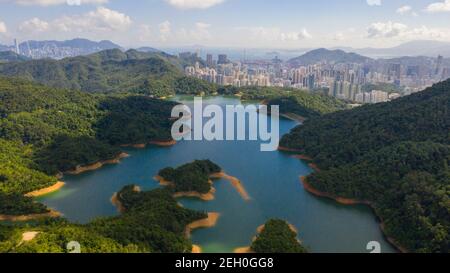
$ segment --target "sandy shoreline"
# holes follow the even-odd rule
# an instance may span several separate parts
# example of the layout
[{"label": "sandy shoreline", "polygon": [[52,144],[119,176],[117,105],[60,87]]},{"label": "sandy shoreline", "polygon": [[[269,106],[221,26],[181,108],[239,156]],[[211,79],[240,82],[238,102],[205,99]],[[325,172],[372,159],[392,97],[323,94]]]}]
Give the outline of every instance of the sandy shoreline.
[{"label": "sandy shoreline", "polygon": [[280,116],[290,120],[295,121],[300,123],[304,123],[307,119],[307,118],[301,116],[294,113],[280,113]]},{"label": "sandy shoreline", "polygon": [[57,183],[49,187],[38,190],[25,194],[26,197],[39,197],[55,192],[59,190],[66,185],[64,184],[66,183],[59,181]]},{"label": "sandy shoreline", "polygon": [[378,215],[374,206],[371,202],[352,199],[339,197],[320,191],[316,189],[311,185],[307,182],[307,178],[303,176],[301,179],[303,185],[306,191],[316,196],[331,199],[342,205],[365,205],[370,207],[380,222],[380,227],[387,241],[392,245],[398,250],[403,253],[407,253],[409,252],[406,248],[402,246],[393,238],[386,235],[385,228],[385,224],[382,218]]},{"label": "sandy shoreline", "polygon": [[[229,175],[224,172],[216,173],[209,175],[211,179],[224,179],[228,180],[231,184],[237,191],[244,200],[247,201],[252,200],[240,180],[235,177]],[[204,194],[197,192],[193,191],[189,192],[177,192],[173,195],[175,199],[176,198],[188,197],[193,198],[198,198],[204,201],[211,201],[215,199],[216,189],[212,186],[213,182],[210,180],[211,188],[210,192]],[[174,186],[174,183],[166,180],[158,175],[154,177],[154,180],[158,181],[161,186]]]},{"label": "sandy shoreline", "polygon": [[37,214],[23,215],[19,216],[5,215],[0,215],[0,221],[19,222],[23,222],[48,218],[56,218],[61,216],[61,213],[51,210],[51,211],[47,213]]},{"label": "sandy shoreline", "polygon": [[203,252],[201,247],[199,245],[195,245],[195,243],[192,247],[192,254],[201,254]]},{"label": "sandy shoreline", "polygon": [[[236,248],[233,252],[233,253],[238,254],[251,254],[255,253],[251,248],[251,246],[245,246],[247,247],[242,247]],[[264,224],[260,226],[259,226],[256,231],[257,231],[257,235],[261,234],[263,231],[265,227],[265,224]],[[298,234],[298,231],[296,227],[289,223],[288,224],[289,228],[296,234]],[[253,236],[252,242],[254,242],[257,238],[257,236],[255,236],[254,238]],[[300,240],[299,243],[301,243]]]},{"label": "sandy shoreline", "polygon": [[[192,198],[198,198],[204,201],[211,201],[215,199],[216,188],[212,187],[213,182],[210,180],[208,181],[211,185],[211,190],[207,193],[201,193],[193,191],[189,192],[175,192],[173,195],[174,198],[181,198],[185,197]],[[164,178],[158,175],[153,178],[162,186],[169,187],[173,187],[174,183],[170,181],[165,180]]]},{"label": "sandy shoreline", "polygon": [[[110,200],[112,204],[116,207],[119,213],[124,213],[125,211],[125,209],[119,198],[119,196],[117,192],[115,193],[114,193]],[[135,192],[141,192],[141,188],[139,186],[135,186],[133,190]]]},{"label": "sandy shoreline", "polygon": [[101,168],[105,165],[116,164],[120,163],[120,160],[130,156],[126,153],[123,152],[119,154],[119,155],[112,159],[107,160],[103,160],[89,165],[82,166],[78,166],[73,170],[65,172],[66,174],[73,175],[78,175],[87,172],[96,170]]},{"label": "sandy shoreline", "polygon": [[173,140],[169,140],[171,141],[151,141],[146,144],[145,143],[139,144],[125,144],[120,146],[123,147],[129,147],[137,149],[144,149],[149,145],[153,145],[163,147],[169,147],[173,146],[177,144],[177,141]]},{"label": "sandy shoreline", "polygon": [[251,200],[251,199],[245,188],[240,180],[235,177],[229,175],[224,172],[219,172],[221,173],[215,173],[210,176],[211,178],[216,179],[225,179],[229,181],[232,185],[238,192],[245,201],[247,201]]},{"label": "sandy shoreline", "polygon": [[296,149],[294,149],[281,146],[279,146],[278,149],[278,151],[289,152],[295,153],[299,153],[304,152]]},{"label": "sandy shoreline", "polygon": [[213,213],[208,213],[208,217],[204,219],[201,219],[197,221],[195,221],[187,225],[185,229],[185,233],[187,238],[190,238],[192,231],[196,229],[210,228],[215,227],[220,217],[220,213],[211,212]]}]

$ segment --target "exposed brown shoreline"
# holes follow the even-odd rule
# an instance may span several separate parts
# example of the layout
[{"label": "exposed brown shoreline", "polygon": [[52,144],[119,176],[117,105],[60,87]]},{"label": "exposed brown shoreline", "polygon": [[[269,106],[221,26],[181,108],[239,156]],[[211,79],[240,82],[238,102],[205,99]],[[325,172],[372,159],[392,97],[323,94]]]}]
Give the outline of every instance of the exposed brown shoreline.
[{"label": "exposed brown shoreline", "polygon": [[225,179],[229,181],[232,185],[238,192],[245,201],[250,201],[251,199],[245,188],[242,183],[238,178],[231,176],[224,172],[218,172],[220,173],[215,173],[210,176],[211,178],[216,179]]},{"label": "exposed brown shoreline", "polygon": [[365,205],[370,207],[380,222],[380,227],[384,235],[388,242],[392,245],[398,250],[403,253],[407,253],[409,252],[406,248],[402,246],[393,238],[388,236],[385,231],[385,224],[383,220],[376,210],[372,202],[340,197],[324,192],[322,192],[316,189],[310,184],[307,181],[307,177],[301,176],[301,180],[305,190],[314,195],[319,197],[331,199],[342,205]]},{"label": "exposed brown shoreline", "polygon": [[209,228],[215,227],[220,217],[220,213],[210,212],[209,214],[208,212],[208,217],[203,219],[198,220],[191,223],[186,226],[185,231],[186,237],[190,238],[192,231],[196,229]]},{"label": "exposed brown shoreline", "polygon": [[[188,197],[193,198],[198,198],[204,201],[211,201],[215,199],[215,194],[216,190],[212,185],[213,183],[210,179],[209,182],[211,185],[211,190],[207,193],[201,193],[193,191],[189,192],[177,192],[173,194],[173,197],[176,198]],[[170,181],[165,180],[164,178],[158,175],[154,177],[154,180],[158,181],[161,186],[174,186],[174,183]]]},{"label": "exposed brown shoreline", "polygon": [[[224,172],[215,173],[210,175],[211,179],[225,179],[229,181],[232,185],[238,192],[245,201],[249,201],[251,199],[243,185],[240,180],[235,177],[229,175]],[[189,192],[176,192],[173,196],[177,198],[187,197],[198,198],[204,201],[211,201],[215,199],[216,190],[212,185],[210,191],[210,192],[204,194],[197,192],[193,191]],[[173,186],[175,183],[166,180],[162,177],[158,175],[153,178],[162,186]],[[214,183],[210,180],[209,182],[211,185]]]},{"label": "exposed brown shoreline", "polygon": [[65,172],[67,174],[74,175],[78,175],[87,172],[96,170],[101,168],[105,165],[116,164],[120,163],[120,160],[130,156],[126,153],[123,152],[119,154],[119,155],[112,159],[107,160],[103,160],[95,163],[83,166],[78,166],[73,170]]},{"label": "exposed brown shoreline", "polygon": [[297,153],[301,153],[302,151],[295,149],[285,147],[281,146],[279,146],[278,149],[279,151],[288,152]]},{"label": "exposed brown shoreline", "polygon": [[147,143],[137,144],[125,144],[120,146],[123,147],[131,147],[137,149],[144,149],[149,145],[154,145],[162,147],[169,147],[173,146],[177,144],[177,141],[173,140],[169,140],[171,141],[151,141],[146,144]]},{"label": "exposed brown shoreline", "polygon": [[0,221],[19,222],[23,222],[48,218],[56,218],[61,216],[61,213],[58,212],[53,210],[49,210],[51,211],[47,213],[38,214],[22,215],[18,216],[8,215],[0,215]]},{"label": "exposed brown shoreline", "polygon": [[25,194],[26,197],[39,197],[55,192],[59,190],[66,185],[64,184],[66,183],[59,181],[57,183],[51,186]]},{"label": "exposed brown shoreline", "polygon": [[[116,207],[119,213],[124,213],[125,211],[125,209],[119,198],[119,196],[117,192],[115,193],[114,193],[110,200],[112,204]],[[138,192],[142,191],[141,190],[141,188],[139,186],[135,186],[133,190],[133,191]]]},{"label": "exposed brown shoreline", "polygon": [[[245,246],[247,247],[242,247],[236,248],[233,252],[236,254],[251,254],[255,253],[251,248],[251,246]],[[257,228],[257,233],[258,235],[262,233],[265,227],[265,223]],[[289,223],[288,224],[289,228],[295,233],[298,234],[298,231],[296,227]],[[257,239],[256,235],[254,238],[253,236],[252,242],[253,242]],[[300,240],[299,242],[301,243]]]},{"label": "exposed brown shoreline", "polygon": [[304,117],[296,114],[294,113],[280,113],[280,116],[290,120],[298,122],[303,123],[308,119]]}]

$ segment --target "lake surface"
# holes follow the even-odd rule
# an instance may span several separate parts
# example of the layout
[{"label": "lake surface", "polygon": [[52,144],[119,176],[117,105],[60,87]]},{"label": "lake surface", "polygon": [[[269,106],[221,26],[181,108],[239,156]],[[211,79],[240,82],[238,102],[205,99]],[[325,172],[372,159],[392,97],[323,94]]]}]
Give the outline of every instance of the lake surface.
[{"label": "lake surface", "polygon": [[[150,190],[160,186],[153,179],[160,169],[170,166],[175,167],[199,159],[209,159],[218,164],[229,174],[240,179],[251,197],[251,201],[244,201],[227,180],[219,180],[215,183],[216,197],[215,201],[206,202],[194,199],[180,199],[180,203],[189,208],[211,212],[219,212],[221,216],[216,227],[193,231],[192,241],[201,246],[204,252],[231,252],[236,248],[250,245],[252,239],[256,234],[256,228],[271,218],[281,218],[294,225],[299,231],[299,238],[313,252],[367,252],[366,245],[371,241],[378,241],[381,245],[382,252],[395,252],[394,248],[386,241],[370,208],[363,206],[342,206],[330,200],[315,197],[305,191],[298,178],[313,172],[306,163],[294,158],[289,154],[278,152],[260,152],[260,141],[181,141],[176,146],[165,148],[150,146],[145,149],[125,149],[131,156],[123,160],[120,164],[106,166],[99,170],[75,176],[65,176],[64,180],[67,184],[62,190],[39,199],[46,205],[63,213],[65,217],[74,222],[86,223],[97,217],[118,215],[116,209],[110,202],[111,196],[125,185],[137,184],[144,190]],[[240,104],[240,100],[233,98],[215,97],[204,99],[204,104],[217,104],[222,106]],[[280,121],[280,135],[287,133],[299,123],[284,119]],[[189,106],[193,102],[185,98],[176,98]]]}]

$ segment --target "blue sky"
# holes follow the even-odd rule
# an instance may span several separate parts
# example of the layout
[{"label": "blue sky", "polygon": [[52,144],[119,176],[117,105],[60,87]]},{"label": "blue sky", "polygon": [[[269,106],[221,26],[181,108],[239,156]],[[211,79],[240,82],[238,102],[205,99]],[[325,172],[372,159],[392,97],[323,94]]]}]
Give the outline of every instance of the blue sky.
[{"label": "blue sky", "polygon": [[80,37],[97,40],[109,39],[124,46],[153,46],[157,47],[197,45],[229,47],[292,48],[346,46],[355,47],[388,47],[412,40],[424,39],[450,41],[450,0],[317,0],[311,1],[293,0],[91,0],[0,0],[0,42],[10,44],[14,37],[20,40],[37,39],[66,39]]}]

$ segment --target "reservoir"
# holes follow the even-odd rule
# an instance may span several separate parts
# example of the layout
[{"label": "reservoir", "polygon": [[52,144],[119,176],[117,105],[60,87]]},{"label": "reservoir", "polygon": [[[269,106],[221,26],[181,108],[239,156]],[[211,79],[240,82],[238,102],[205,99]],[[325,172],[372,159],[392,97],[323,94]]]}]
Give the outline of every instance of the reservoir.
[{"label": "reservoir", "polygon": [[[385,240],[375,216],[369,207],[361,206],[348,206],[340,205],[331,200],[315,197],[304,190],[299,178],[312,172],[307,163],[295,158],[291,154],[279,152],[260,152],[260,141],[182,141],[171,147],[149,146],[145,149],[124,149],[130,156],[117,165],[109,165],[95,171],[75,176],[64,176],[66,185],[62,190],[39,199],[43,203],[60,212],[69,220],[80,223],[86,223],[98,217],[112,216],[117,215],[117,211],[110,201],[111,196],[125,185],[137,184],[144,190],[150,190],[161,186],[153,179],[160,169],[171,166],[175,167],[195,160],[209,159],[221,166],[225,172],[240,179],[252,200],[245,201],[227,180],[219,180],[215,182],[216,194],[215,200],[207,202],[195,199],[179,199],[182,205],[189,208],[204,211],[221,213],[216,227],[194,231],[191,238],[194,244],[200,245],[204,252],[232,252],[236,248],[250,245],[258,227],[271,218],[280,218],[294,225],[299,230],[299,239],[313,252],[333,252],[369,253],[366,247],[369,242],[376,241],[380,243],[382,252],[395,252],[394,248]],[[203,98],[204,104],[216,104],[221,106],[241,104],[238,98],[219,97]],[[287,133],[299,123],[283,118],[280,122],[280,136]],[[193,102],[189,98],[177,97],[177,101],[189,105]]]}]

